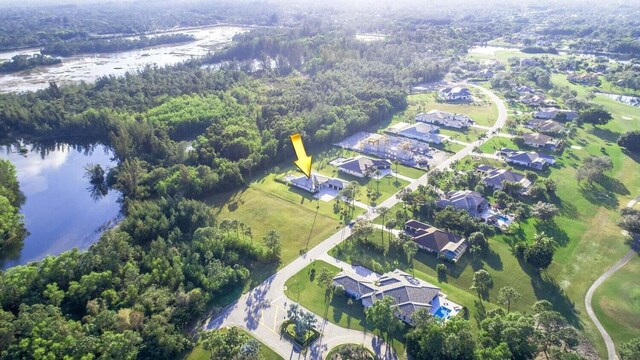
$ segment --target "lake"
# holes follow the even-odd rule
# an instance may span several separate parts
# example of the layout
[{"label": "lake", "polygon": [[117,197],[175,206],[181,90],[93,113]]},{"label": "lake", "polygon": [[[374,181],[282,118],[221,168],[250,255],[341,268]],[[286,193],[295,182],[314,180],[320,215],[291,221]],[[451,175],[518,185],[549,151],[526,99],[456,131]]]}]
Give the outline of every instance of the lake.
[{"label": "lake", "polygon": [[[82,81],[93,82],[99,77],[112,74],[118,75],[137,70],[147,65],[155,65],[162,66],[176,64],[195,57],[201,57],[220,48],[231,41],[234,35],[248,31],[248,28],[232,26],[214,26],[202,28],[179,30],[168,32],[164,34],[180,33],[193,35],[197,40],[188,43],[174,44],[114,53],[94,54],[85,54],[62,58],[62,63],[58,65],[42,67],[22,72],[0,75],[0,92],[13,92],[32,91],[48,87],[50,81],[60,84],[65,84]],[[39,53],[38,47],[24,50],[5,52],[0,52],[0,61],[10,59],[16,55],[27,55]]]},{"label": "lake", "polygon": [[26,227],[30,234],[24,241],[23,249],[14,249],[0,256],[0,268],[4,269],[17,265],[39,260],[48,255],[55,255],[75,247],[84,250],[98,239],[103,230],[116,222],[120,215],[119,195],[117,191],[111,190],[104,196],[97,198],[91,195],[89,179],[84,176],[84,167],[91,163],[99,164],[105,169],[116,165],[111,161],[112,153],[109,148],[99,145],[84,147],[61,144],[45,150],[31,146],[23,146],[29,151],[22,155],[15,146],[11,147],[3,146],[0,150],[0,158],[9,159],[16,167],[21,190],[27,199],[21,208]]}]

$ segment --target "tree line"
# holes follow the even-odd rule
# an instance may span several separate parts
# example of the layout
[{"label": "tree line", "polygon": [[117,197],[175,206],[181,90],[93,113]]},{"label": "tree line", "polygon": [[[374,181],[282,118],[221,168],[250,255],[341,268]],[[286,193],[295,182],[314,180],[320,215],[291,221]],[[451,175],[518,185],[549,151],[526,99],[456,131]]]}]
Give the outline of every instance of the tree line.
[{"label": "tree line", "polygon": [[167,34],[150,37],[144,36],[132,39],[123,38],[105,39],[77,40],[52,43],[44,46],[41,50],[41,54],[67,57],[73,55],[91,53],[105,53],[125,51],[155,46],[195,41],[195,37],[187,34]]},{"label": "tree line", "polygon": [[27,234],[22,215],[18,212],[24,201],[24,197],[19,188],[19,184],[16,175],[15,167],[9,160],[0,159],[0,251],[7,246],[19,246]]}]

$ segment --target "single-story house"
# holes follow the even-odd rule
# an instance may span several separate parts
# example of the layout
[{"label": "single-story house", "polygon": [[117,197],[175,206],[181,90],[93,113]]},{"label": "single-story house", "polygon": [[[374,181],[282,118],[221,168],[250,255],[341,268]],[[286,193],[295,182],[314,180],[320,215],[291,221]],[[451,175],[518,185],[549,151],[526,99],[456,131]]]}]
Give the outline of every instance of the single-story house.
[{"label": "single-story house", "polygon": [[503,148],[496,152],[496,155],[503,157],[507,163],[519,165],[540,170],[546,169],[549,166],[555,164],[555,159],[551,156],[534,152],[528,152],[506,148]]},{"label": "single-story house", "polygon": [[561,123],[554,120],[546,119],[548,120],[538,119],[533,119],[526,122],[524,126],[530,129],[536,130],[543,133],[560,134],[565,132],[566,130],[565,126]]},{"label": "single-story house", "polygon": [[543,120],[552,119],[556,119],[560,114],[564,114],[566,117],[566,121],[571,121],[578,117],[578,112],[571,110],[565,110],[559,109],[555,107],[548,107],[546,108],[540,108],[538,111],[534,112],[533,117],[536,119],[545,119]]},{"label": "single-story house", "polygon": [[522,95],[527,94],[534,94],[536,91],[534,88],[527,86],[522,85],[524,86],[519,86],[516,90],[518,93]]},{"label": "single-story house", "polygon": [[404,233],[410,237],[417,244],[419,248],[437,254],[442,257],[455,262],[463,255],[467,248],[467,244],[466,239],[452,233],[444,231],[427,224],[414,220],[410,220],[405,223],[404,229]]},{"label": "single-story house", "polygon": [[546,149],[554,151],[562,147],[562,140],[540,133],[527,133],[522,135],[525,144],[532,147]]},{"label": "single-story house", "polygon": [[340,179],[327,177],[316,173],[312,173],[310,178],[308,178],[304,175],[286,176],[284,180],[290,185],[314,194],[323,189],[328,189],[340,191],[346,187],[348,183]]},{"label": "single-story house", "polygon": [[481,79],[491,79],[495,74],[492,70],[488,69],[484,69],[477,72],[476,71],[475,77]]},{"label": "single-story house", "polygon": [[439,125],[447,127],[455,128],[459,129],[463,128],[467,128],[474,123],[472,119],[465,115],[460,114],[456,114],[438,110],[431,110],[430,112],[417,114],[414,121],[418,122]]},{"label": "single-story house", "polygon": [[341,163],[338,167],[339,171],[361,178],[373,175],[376,170],[390,169],[392,164],[390,160],[373,159],[366,157],[359,156],[349,159]]},{"label": "single-story house", "polygon": [[435,125],[429,123],[418,122],[407,126],[398,129],[394,132],[398,135],[409,138],[430,143],[439,144],[443,141],[440,135],[438,135],[439,127]]},{"label": "single-story house", "polygon": [[525,94],[518,98],[519,102],[528,106],[536,107],[541,105],[544,103],[545,99],[543,96],[534,94]]},{"label": "single-story house", "polygon": [[446,194],[445,198],[441,199],[436,202],[438,207],[443,208],[450,206],[467,211],[472,216],[476,217],[489,208],[489,203],[480,193],[469,190],[462,190],[458,191],[452,191]]},{"label": "single-story house", "polygon": [[567,80],[572,83],[576,84],[580,84],[588,86],[600,86],[601,82],[597,74],[589,73],[581,73],[583,74],[576,73],[572,73],[567,76]]},{"label": "single-story house", "polygon": [[441,305],[440,302],[440,288],[424,281],[416,278],[407,273],[397,269],[393,271],[383,274],[377,280],[366,279],[351,272],[343,271],[333,278],[334,285],[343,287],[346,295],[360,301],[365,308],[372,306],[374,302],[381,299],[385,296],[392,297],[396,303],[393,305],[395,312],[395,316],[410,325],[413,325],[412,315],[419,310],[423,309],[427,310],[432,314],[436,314]]},{"label": "single-story house", "polygon": [[470,101],[472,98],[472,93],[468,88],[464,87],[449,87],[439,90],[439,96],[442,100],[449,101]]},{"label": "single-story house", "polygon": [[526,194],[532,185],[532,182],[523,175],[506,169],[495,168],[485,165],[480,165],[475,169],[479,172],[484,175],[483,182],[486,186],[493,188],[495,190],[502,190],[503,186],[503,182],[507,181],[520,183],[523,189],[522,193]]}]

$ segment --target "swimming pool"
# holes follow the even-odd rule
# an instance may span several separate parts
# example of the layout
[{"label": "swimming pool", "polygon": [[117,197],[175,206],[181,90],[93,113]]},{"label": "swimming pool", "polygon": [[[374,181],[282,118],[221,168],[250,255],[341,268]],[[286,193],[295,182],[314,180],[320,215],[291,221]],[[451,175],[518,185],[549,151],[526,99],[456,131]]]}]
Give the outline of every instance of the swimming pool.
[{"label": "swimming pool", "polygon": [[505,222],[509,222],[511,219],[505,216],[506,215],[499,214],[495,216],[497,217],[495,218],[497,218],[502,221]]},{"label": "swimming pool", "polygon": [[447,319],[452,311],[452,310],[444,306],[440,306],[434,314],[435,317],[442,319]]}]

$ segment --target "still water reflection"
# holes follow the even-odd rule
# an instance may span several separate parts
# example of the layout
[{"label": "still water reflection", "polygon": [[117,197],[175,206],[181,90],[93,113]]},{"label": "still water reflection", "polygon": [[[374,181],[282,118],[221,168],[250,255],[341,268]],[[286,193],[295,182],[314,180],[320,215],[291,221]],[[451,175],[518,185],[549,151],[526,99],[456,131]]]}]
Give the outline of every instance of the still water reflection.
[{"label": "still water reflection", "polygon": [[22,151],[16,146],[1,147],[0,157],[10,160],[16,167],[21,190],[27,198],[21,209],[29,235],[25,240],[22,249],[10,249],[0,255],[0,268],[5,269],[9,267],[41,259],[48,255],[54,255],[76,247],[82,249],[86,248],[98,239],[102,231],[117,220],[120,207],[118,201],[119,194],[113,190],[97,198],[83,168],[88,164],[99,164],[105,169],[116,165],[111,160],[112,154],[110,149],[101,145],[75,146],[64,144],[57,144],[52,146],[32,145],[22,146]]}]

